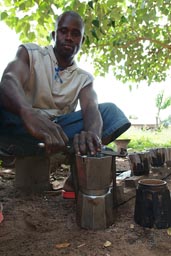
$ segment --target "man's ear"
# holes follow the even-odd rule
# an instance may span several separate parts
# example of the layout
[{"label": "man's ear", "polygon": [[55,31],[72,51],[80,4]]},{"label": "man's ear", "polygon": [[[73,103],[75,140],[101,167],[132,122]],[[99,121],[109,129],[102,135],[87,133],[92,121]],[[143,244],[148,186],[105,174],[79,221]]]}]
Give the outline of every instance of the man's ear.
[{"label": "man's ear", "polygon": [[52,31],[51,34],[52,39],[55,41],[55,31]]}]

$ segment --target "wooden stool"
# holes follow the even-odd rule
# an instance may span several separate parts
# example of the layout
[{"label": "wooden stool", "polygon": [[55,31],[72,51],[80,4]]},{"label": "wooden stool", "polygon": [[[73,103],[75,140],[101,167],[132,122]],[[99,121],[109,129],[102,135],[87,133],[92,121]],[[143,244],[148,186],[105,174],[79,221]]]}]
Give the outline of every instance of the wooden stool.
[{"label": "wooden stool", "polygon": [[42,156],[32,156],[30,157],[18,157],[16,158],[15,169],[15,184],[16,188],[22,190],[23,192],[25,191],[36,192],[48,190],[50,189],[50,160],[48,157]]}]

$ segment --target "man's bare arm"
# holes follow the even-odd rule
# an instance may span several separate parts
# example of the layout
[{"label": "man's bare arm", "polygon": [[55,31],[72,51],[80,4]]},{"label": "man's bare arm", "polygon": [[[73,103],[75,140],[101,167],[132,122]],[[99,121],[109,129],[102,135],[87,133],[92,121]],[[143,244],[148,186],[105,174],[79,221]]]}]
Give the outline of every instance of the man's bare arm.
[{"label": "man's bare arm", "polygon": [[82,89],[79,96],[81,109],[82,111],[84,127],[84,131],[82,131],[79,135],[77,134],[74,139],[74,146],[77,153],[86,154],[87,150],[92,154],[94,154],[101,149],[101,138],[103,122],[102,121],[101,115],[98,109],[98,105],[97,96],[93,88],[92,84],[89,85]]},{"label": "man's bare arm", "polygon": [[50,120],[34,110],[31,105],[27,102],[24,91],[23,89],[29,78],[30,74],[29,59],[27,51],[24,47],[20,47],[16,55],[16,58],[8,65],[3,74],[1,83],[0,84],[0,104],[8,111],[20,116],[26,128],[31,135],[45,143],[47,153],[52,153],[56,152],[65,146],[68,141],[67,137],[60,126],[50,121]]},{"label": "man's bare arm", "polygon": [[30,73],[29,68],[29,60],[28,55],[26,51],[23,47],[20,47],[17,52],[15,59],[11,62],[8,65],[3,74],[2,79],[0,85],[0,99],[1,105],[11,112],[20,116],[22,115],[22,110],[26,108],[30,108],[31,107],[26,101],[23,89],[24,84],[26,83],[29,78]]}]

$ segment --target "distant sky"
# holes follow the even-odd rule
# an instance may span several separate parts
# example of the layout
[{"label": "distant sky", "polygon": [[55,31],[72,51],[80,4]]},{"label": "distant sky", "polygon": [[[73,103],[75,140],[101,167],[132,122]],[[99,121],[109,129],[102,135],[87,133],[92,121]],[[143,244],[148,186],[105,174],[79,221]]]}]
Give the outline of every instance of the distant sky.
[{"label": "distant sky", "polygon": [[[171,95],[170,84],[171,86],[171,79],[166,82],[149,86],[145,83],[141,83],[137,89],[137,85],[133,85],[132,91],[129,90],[128,84],[123,84],[115,80],[114,76],[110,74],[105,77],[95,77],[95,89],[98,95],[99,103],[106,102],[112,102],[119,106],[123,110],[127,116],[132,115],[139,117],[138,123],[155,123],[156,110],[155,103],[155,98],[159,91],[165,88],[165,95],[167,96]],[[19,39],[15,32],[11,30],[2,22],[0,22],[1,39],[0,42],[0,78],[2,73],[8,62],[14,58],[17,48],[20,43]],[[92,68],[89,63],[81,62],[80,66],[90,72],[92,72]],[[171,112],[171,107],[166,110],[161,111],[161,115],[162,119],[166,118]]]}]

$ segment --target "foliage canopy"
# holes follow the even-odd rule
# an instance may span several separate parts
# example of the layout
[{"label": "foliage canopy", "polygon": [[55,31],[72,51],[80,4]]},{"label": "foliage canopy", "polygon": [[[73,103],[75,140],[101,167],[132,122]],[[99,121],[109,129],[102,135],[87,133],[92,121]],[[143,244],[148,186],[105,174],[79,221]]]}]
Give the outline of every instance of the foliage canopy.
[{"label": "foliage canopy", "polygon": [[111,69],[116,78],[124,82],[128,81],[137,82],[146,80],[149,84],[154,81],[164,81],[171,66],[171,0],[92,0],[50,0],[46,1],[42,0],[5,0],[0,4],[1,12],[1,20],[4,20],[9,27],[14,28],[16,32],[20,34],[20,40],[24,42],[32,41],[44,45],[48,44],[51,40],[50,33],[54,28],[55,19],[62,11],[71,10],[77,11],[84,19],[86,26],[86,39],[80,54],[85,53],[91,59],[94,64],[95,70],[95,74],[105,75]]}]

